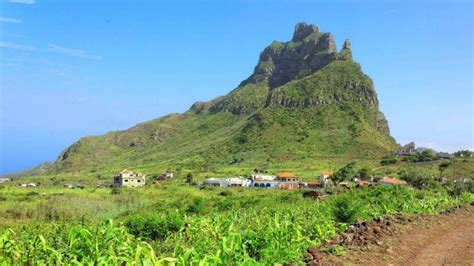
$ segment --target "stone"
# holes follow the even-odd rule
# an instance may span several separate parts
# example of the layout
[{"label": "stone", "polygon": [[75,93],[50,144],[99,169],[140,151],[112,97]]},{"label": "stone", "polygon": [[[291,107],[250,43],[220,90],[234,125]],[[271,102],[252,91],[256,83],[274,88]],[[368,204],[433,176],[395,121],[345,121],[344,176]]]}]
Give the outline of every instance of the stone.
[{"label": "stone", "polygon": [[313,33],[319,33],[319,27],[315,25],[304,23],[306,22],[301,22],[303,23],[299,23],[295,26],[295,30],[294,32],[292,41],[300,41],[307,37],[308,36]]},{"label": "stone", "polygon": [[303,252],[303,259],[306,263],[307,262],[314,260],[314,256],[310,253],[309,252],[305,252],[304,254]]},{"label": "stone", "polygon": [[311,246],[313,247],[309,247],[307,250],[307,252],[313,254],[311,255],[319,254],[320,252],[319,248],[315,246]]},{"label": "stone", "polygon": [[351,43],[349,39],[346,39],[343,45],[343,49],[346,50],[351,50]]}]

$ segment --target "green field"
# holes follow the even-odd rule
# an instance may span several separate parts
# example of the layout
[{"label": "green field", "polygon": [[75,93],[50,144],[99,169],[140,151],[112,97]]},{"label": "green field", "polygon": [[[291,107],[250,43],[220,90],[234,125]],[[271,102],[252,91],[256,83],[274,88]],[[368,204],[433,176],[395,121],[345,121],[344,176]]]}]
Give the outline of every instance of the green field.
[{"label": "green field", "polygon": [[339,192],[320,201],[302,197],[302,190],[290,190],[238,188],[200,188],[185,184],[183,179],[177,178],[155,186],[150,185],[142,188],[113,190],[104,188],[67,189],[50,186],[34,188],[21,188],[14,186],[3,186],[0,190],[1,207],[0,262],[6,264],[67,263],[116,264],[120,262],[146,264],[157,264],[171,262],[181,265],[198,264],[243,264],[302,263],[302,254],[305,249],[332,237],[357,219],[369,220],[379,216],[397,212],[408,213],[434,213],[450,207],[474,201],[474,193],[454,191],[448,187],[436,185],[424,190],[415,189],[409,186],[395,187],[376,186],[347,190],[336,188],[334,192]]}]

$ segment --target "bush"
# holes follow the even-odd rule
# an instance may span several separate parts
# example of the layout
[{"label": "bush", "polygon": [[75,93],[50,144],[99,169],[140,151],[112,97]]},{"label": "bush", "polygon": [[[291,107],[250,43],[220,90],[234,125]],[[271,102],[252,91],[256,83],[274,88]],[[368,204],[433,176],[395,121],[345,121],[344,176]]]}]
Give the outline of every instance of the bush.
[{"label": "bush", "polygon": [[179,231],[184,225],[184,220],[182,216],[177,213],[173,213],[168,215],[159,215],[153,214],[141,216],[135,216],[126,221],[125,225],[128,231],[129,232],[134,235],[155,240],[163,240],[171,233]]},{"label": "bush", "polygon": [[119,188],[114,187],[111,191],[111,194],[114,195],[119,195],[121,193],[121,189]]},{"label": "bush", "polygon": [[362,216],[364,206],[360,200],[356,198],[352,198],[348,193],[344,195],[339,197],[334,200],[334,205],[333,212],[334,216],[338,222],[343,223],[348,223],[350,224],[355,222],[358,218]]},{"label": "bush", "polygon": [[188,207],[186,210],[188,213],[192,213],[197,214],[201,213],[201,212],[203,208],[204,199],[201,197],[195,197],[192,202]]},{"label": "bush", "polygon": [[380,163],[382,164],[380,165],[387,165],[396,164],[398,161],[395,155],[389,155],[384,157],[383,157]]},{"label": "bush", "polygon": [[414,187],[419,188],[425,188],[435,183],[434,176],[430,173],[424,171],[420,171],[413,169],[409,169],[411,170],[404,170],[399,172],[399,176],[404,180]]}]

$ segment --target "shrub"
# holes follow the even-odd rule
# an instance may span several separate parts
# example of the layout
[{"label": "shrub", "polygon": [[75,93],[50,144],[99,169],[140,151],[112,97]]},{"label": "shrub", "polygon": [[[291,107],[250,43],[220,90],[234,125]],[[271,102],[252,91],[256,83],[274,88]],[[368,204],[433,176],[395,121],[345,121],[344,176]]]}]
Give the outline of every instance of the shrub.
[{"label": "shrub", "polygon": [[404,180],[408,182],[411,185],[417,188],[424,188],[429,186],[436,181],[434,181],[434,176],[430,173],[424,171],[420,171],[413,169],[409,169],[411,170],[404,170],[399,172],[399,176]]},{"label": "shrub", "polygon": [[119,195],[121,193],[121,189],[119,188],[114,187],[111,191],[111,194],[114,195]]},{"label": "shrub", "polygon": [[337,197],[334,201],[333,213],[337,221],[341,223],[354,223],[358,218],[362,216],[363,210],[363,204],[359,199],[351,197],[349,194],[345,194],[345,195]]},{"label": "shrub", "polygon": [[179,231],[184,225],[184,220],[182,216],[177,213],[172,213],[168,215],[160,215],[152,214],[136,216],[132,217],[124,223],[127,229],[133,235],[151,239],[156,240],[163,240],[171,233]]},{"label": "shrub", "polygon": [[228,190],[227,190],[220,192],[219,195],[222,196],[231,196],[232,194],[232,192]]},{"label": "shrub", "polygon": [[202,211],[203,207],[204,199],[201,197],[195,197],[192,202],[188,207],[186,210],[189,213],[199,214]]},{"label": "shrub", "polygon": [[387,165],[396,164],[398,161],[395,155],[387,155],[389,156],[384,156],[381,161],[380,163],[383,165]]}]

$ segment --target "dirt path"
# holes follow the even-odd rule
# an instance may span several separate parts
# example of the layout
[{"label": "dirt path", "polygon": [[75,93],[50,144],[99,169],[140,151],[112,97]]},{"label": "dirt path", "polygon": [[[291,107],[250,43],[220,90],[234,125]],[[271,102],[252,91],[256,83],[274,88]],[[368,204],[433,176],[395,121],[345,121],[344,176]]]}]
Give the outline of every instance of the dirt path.
[{"label": "dirt path", "polygon": [[399,224],[395,226],[398,233],[392,236],[384,236],[381,240],[382,245],[371,245],[363,247],[351,247],[345,256],[341,257],[333,257],[329,258],[329,263],[344,264],[349,263],[353,264],[372,265],[474,265],[474,206],[470,205],[445,214],[418,217],[405,224]]}]

